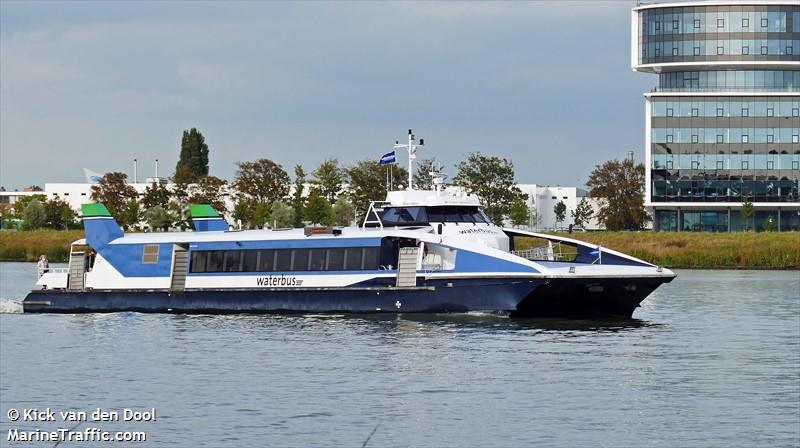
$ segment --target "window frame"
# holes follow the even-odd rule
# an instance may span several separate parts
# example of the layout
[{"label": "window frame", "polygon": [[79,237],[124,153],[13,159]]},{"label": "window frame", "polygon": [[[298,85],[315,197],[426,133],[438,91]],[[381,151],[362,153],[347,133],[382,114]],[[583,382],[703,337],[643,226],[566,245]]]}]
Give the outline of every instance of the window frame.
[{"label": "window frame", "polygon": [[[142,252],[141,264],[158,264],[160,255],[160,244],[144,244]],[[152,249],[155,248],[155,252],[151,250],[148,254],[148,249]]]}]

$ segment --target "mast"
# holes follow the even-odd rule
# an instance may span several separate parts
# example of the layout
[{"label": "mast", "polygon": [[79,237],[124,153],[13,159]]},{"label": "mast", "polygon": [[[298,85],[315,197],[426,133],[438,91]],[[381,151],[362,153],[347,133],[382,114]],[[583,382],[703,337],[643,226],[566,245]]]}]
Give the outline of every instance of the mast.
[{"label": "mast", "polygon": [[419,147],[424,146],[424,139],[420,139],[419,144],[414,144],[415,138],[411,128],[408,131],[408,145],[401,145],[397,141],[393,148],[395,149],[403,149],[407,151],[409,155],[408,164],[408,183],[407,190],[413,190],[413,162],[416,158],[416,152]]}]

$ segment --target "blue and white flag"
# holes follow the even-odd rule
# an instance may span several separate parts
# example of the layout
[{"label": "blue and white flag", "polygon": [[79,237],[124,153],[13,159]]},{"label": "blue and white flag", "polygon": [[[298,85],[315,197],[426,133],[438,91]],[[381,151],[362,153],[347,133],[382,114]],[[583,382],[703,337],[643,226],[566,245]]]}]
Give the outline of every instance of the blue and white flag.
[{"label": "blue and white flag", "polygon": [[396,157],[395,150],[391,152],[386,154],[381,157],[379,161],[380,165],[392,164],[396,163]]}]

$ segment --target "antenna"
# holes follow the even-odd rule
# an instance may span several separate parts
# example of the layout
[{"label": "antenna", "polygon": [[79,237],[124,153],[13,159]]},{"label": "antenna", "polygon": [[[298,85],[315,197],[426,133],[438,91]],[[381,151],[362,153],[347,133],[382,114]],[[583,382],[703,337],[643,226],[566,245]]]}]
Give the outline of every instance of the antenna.
[{"label": "antenna", "polygon": [[138,183],[138,161],[135,157],[133,160],[134,164],[134,171],[133,182],[134,184]]},{"label": "antenna", "polygon": [[404,145],[399,144],[399,140],[395,142],[394,149],[403,149],[407,151],[409,155],[408,178],[408,183],[407,190],[413,190],[413,163],[416,158],[416,150],[420,147],[424,145],[424,139],[420,139],[420,144],[414,144],[415,138],[412,129],[408,129],[408,144]]}]

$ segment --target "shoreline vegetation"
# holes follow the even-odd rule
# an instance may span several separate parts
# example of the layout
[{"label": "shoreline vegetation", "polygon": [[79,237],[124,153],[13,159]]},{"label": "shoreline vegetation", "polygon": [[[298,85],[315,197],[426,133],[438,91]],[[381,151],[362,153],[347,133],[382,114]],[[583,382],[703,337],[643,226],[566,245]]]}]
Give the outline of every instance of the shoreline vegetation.
[{"label": "shoreline vegetation", "polygon": [[[709,269],[800,269],[800,232],[748,232],[724,233],[599,231],[591,232],[557,233],[560,235],[588,242],[631,255],[654,264],[670,268]],[[33,231],[0,231],[0,261],[36,261],[41,254],[45,254],[51,262],[64,262],[68,260],[70,243],[84,237],[84,230],[37,230]]]}]

